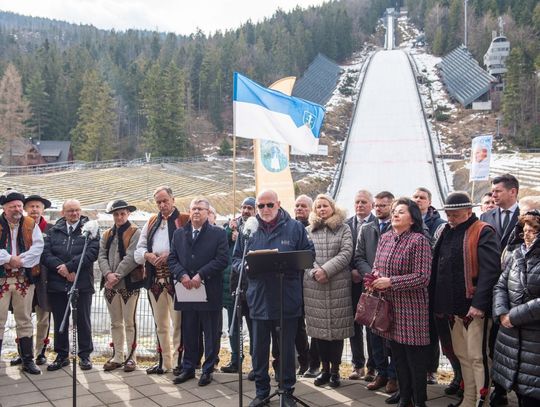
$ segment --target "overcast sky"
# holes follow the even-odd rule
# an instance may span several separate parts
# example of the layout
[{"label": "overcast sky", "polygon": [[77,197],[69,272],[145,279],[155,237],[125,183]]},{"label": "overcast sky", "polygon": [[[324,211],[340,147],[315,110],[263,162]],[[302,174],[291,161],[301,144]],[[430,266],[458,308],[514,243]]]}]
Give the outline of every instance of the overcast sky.
[{"label": "overcast sky", "polygon": [[51,18],[76,23],[90,24],[103,29],[110,29],[125,30],[130,28],[154,30],[165,32],[174,32],[178,34],[189,34],[195,32],[197,26],[207,33],[222,29],[235,28],[249,19],[256,22],[270,16],[279,8],[288,11],[298,5],[302,7],[322,4],[325,0],[0,0],[0,10],[14,12],[25,15]]}]

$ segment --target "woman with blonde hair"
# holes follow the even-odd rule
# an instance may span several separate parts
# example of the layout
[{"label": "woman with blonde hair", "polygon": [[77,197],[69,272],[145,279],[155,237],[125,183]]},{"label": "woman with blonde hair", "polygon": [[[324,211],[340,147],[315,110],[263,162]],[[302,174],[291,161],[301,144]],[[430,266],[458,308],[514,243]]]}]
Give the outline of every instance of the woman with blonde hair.
[{"label": "woman with blonde hair", "polygon": [[351,277],[349,265],[353,250],[352,237],[349,226],[345,223],[346,217],[343,210],[336,207],[333,199],[329,195],[321,194],[316,197],[310,214],[308,232],[315,246],[316,258],[312,269],[306,270],[303,283],[307,334],[315,341],[318,347],[322,364],[322,371],[315,381],[315,385],[320,386],[327,384],[332,387],[338,387],[340,383],[339,370],[345,339],[354,335],[351,296]]}]

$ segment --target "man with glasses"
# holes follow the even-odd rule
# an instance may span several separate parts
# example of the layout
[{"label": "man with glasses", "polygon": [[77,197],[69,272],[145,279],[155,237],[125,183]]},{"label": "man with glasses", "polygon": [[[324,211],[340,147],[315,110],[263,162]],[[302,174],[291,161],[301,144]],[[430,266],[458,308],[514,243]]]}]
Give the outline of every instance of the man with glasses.
[{"label": "man with glasses", "polygon": [[[134,255],[135,261],[139,264],[144,265],[148,275],[146,287],[156,326],[158,363],[146,370],[147,374],[162,374],[174,368],[173,373],[178,376],[181,372],[181,362],[183,349],[181,341],[181,313],[174,310],[174,287],[167,261],[173,234],[175,230],[183,226],[190,217],[186,214],[181,214],[176,207],[172,189],[166,186],[160,186],[155,191],[153,196],[160,212],[153,215],[143,227]],[[171,322],[173,327],[173,337],[172,344],[175,350],[171,350]]]},{"label": "man with glasses", "polygon": [[202,366],[202,374],[198,382],[198,386],[205,386],[212,382],[214,367],[218,360],[221,332],[221,314],[223,290],[223,270],[228,266],[228,247],[226,233],[222,228],[211,225],[208,221],[208,216],[210,205],[208,200],[204,198],[195,198],[190,205],[190,220],[186,225],[174,232],[168,263],[171,272],[177,284],[181,284],[186,290],[200,289],[202,284],[206,293],[207,300],[199,302],[186,301],[181,297],[176,296],[175,305],[175,310],[182,311],[183,342],[185,347],[184,356],[182,363],[182,373],[174,380],[174,384],[180,384],[195,377],[195,369],[199,359],[199,334],[201,326],[203,331],[205,360]]},{"label": "man with glasses", "polygon": [[[269,359],[271,331],[279,325],[280,312],[278,276],[274,274],[252,276],[248,268],[247,273],[248,280],[247,299],[252,323],[254,348],[253,353],[253,364],[256,388],[256,398],[250,403],[250,407],[256,407],[264,405],[270,392]],[[241,267],[242,255],[246,244],[248,250],[278,249],[280,252],[306,250],[314,251],[314,247],[307,234],[305,227],[282,209],[276,191],[267,190],[260,193],[257,198],[257,217],[259,224],[258,230],[248,239],[241,237],[235,248],[233,259],[233,267],[238,271]],[[281,363],[283,363],[283,385],[286,392],[283,399],[285,407],[297,405],[291,397],[296,380],[294,354],[295,338],[298,319],[302,313],[302,291],[301,270],[287,270],[284,275],[283,298],[283,308],[284,324],[281,328],[283,333],[283,342],[280,346]]]},{"label": "man with glasses", "polygon": [[[82,254],[86,238],[82,233],[82,227],[90,218],[81,215],[81,206],[79,201],[74,199],[68,199],[63,204],[60,218],[45,237],[45,245],[41,259],[42,263],[47,269],[47,287],[54,323],[54,350],[57,354],[55,361],[46,368],[50,371],[55,371],[69,364],[69,332],[67,328],[60,334],[60,328],[68,301],[68,294],[71,289]],[[78,293],[78,303],[77,324],[79,365],[82,370],[89,370],[93,367],[89,356],[93,350],[91,323],[91,313],[92,297],[94,293],[94,283],[93,266],[98,257],[99,247],[99,237],[89,239],[82,263],[79,278],[77,283]]]}]

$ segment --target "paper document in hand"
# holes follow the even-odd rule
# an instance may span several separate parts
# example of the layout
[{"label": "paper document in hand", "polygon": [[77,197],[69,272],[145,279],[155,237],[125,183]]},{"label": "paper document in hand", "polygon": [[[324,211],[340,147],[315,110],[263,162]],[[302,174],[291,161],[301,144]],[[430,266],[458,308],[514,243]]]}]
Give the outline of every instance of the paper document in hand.
[{"label": "paper document in hand", "polygon": [[208,302],[206,290],[204,284],[201,284],[199,288],[194,288],[188,289],[184,287],[182,283],[177,281],[175,284],[175,289],[176,297],[178,302]]}]

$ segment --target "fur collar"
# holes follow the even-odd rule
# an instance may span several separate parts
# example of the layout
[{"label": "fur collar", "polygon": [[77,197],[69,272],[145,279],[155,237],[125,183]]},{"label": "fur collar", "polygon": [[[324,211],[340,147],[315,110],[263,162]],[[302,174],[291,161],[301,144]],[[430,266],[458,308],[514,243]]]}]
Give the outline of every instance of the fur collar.
[{"label": "fur collar", "polygon": [[323,228],[326,225],[331,231],[335,232],[344,222],[346,218],[345,213],[342,209],[336,207],[333,215],[329,219],[324,220],[316,215],[315,212],[311,212],[309,218],[310,225],[312,231]]}]

